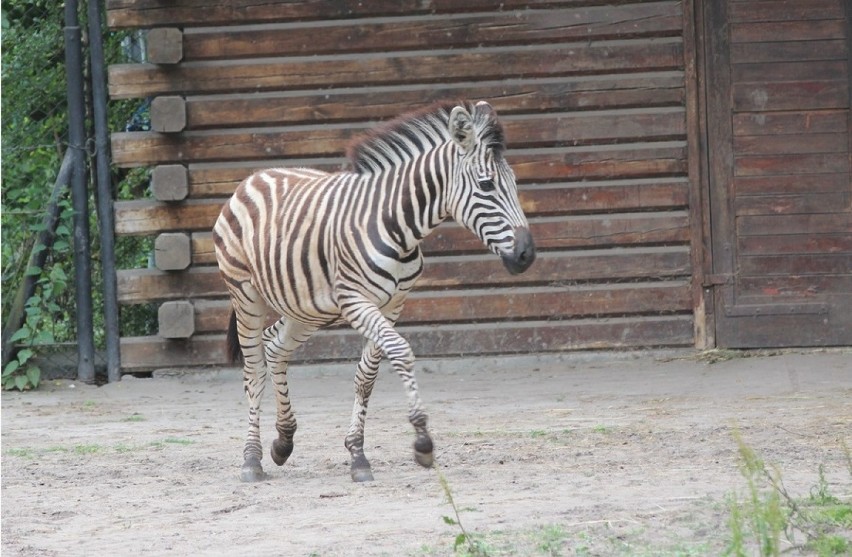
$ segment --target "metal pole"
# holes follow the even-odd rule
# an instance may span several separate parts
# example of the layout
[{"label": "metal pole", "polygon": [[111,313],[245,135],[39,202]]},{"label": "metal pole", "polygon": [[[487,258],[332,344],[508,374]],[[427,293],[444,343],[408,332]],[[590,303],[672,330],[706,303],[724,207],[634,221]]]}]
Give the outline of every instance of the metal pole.
[{"label": "metal pole", "polygon": [[74,245],[78,355],[78,380],[89,383],[94,382],[94,340],[93,336],[91,263],[89,239],[89,227],[88,190],[86,176],[86,140],[81,37],[77,10],[79,5],[76,0],[65,0],[65,26],[64,30],[69,126],[69,149],[72,153],[73,167],[71,179],[72,203],[74,210],[73,229]]},{"label": "metal pole", "polygon": [[120,381],[120,351],[119,318],[117,295],[117,281],[115,261],[113,195],[110,168],[109,135],[107,112],[107,100],[105,66],[101,23],[100,0],[88,0],[89,45],[95,134],[97,197],[97,209],[100,226],[101,259],[102,263],[107,368],[108,382]]}]

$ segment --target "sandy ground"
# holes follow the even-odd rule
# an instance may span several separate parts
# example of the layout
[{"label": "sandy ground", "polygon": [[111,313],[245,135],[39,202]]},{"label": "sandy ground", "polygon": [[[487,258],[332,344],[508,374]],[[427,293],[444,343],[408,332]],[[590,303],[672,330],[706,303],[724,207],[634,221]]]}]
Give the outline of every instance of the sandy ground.
[{"label": "sandy ground", "polygon": [[[738,428],[747,444],[781,472],[789,493],[805,497],[816,483],[822,465],[833,496],[852,500],[852,475],[843,446],[852,446],[852,350],[840,350],[742,358],[710,364],[689,354],[574,355],[420,362],[418,376],[436,446],[436,456],[466,526],[492,555],[720,555],[730,540],[728,499],[746,491],[732,432]],[[413,463],[405,397],[399,380],[387,370],[378,382],[368,415],[366,448],[377,480],[367,484],[351,483],[343,440],[352,403],[352,366],[296,367],[291,372],[291,391],[299,425],[293,457],[280,469],[264,458],[269,480],[252,485],[239,482],[246,410],[236,369],[125,381],[101,387],[56,380],[33,393],[2,393],[2,555],[354,555],[452,555],[458,527],[443,520],[454,515],[435,473]],[[273,399],[267,395],[263,425],[266,444],[272,439]]]}]

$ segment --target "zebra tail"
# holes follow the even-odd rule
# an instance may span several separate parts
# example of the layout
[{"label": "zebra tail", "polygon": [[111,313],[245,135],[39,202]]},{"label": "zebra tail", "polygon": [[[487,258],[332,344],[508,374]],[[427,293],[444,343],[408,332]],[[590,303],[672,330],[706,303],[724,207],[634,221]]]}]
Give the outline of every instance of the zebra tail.
[{"label": "zebra tail", "polygon": [[237,319],[235,311],[231,312],[227,334],[227,344],[226,353],[229,363],[236,363],[242,360],[242,353],[237,330]]}]

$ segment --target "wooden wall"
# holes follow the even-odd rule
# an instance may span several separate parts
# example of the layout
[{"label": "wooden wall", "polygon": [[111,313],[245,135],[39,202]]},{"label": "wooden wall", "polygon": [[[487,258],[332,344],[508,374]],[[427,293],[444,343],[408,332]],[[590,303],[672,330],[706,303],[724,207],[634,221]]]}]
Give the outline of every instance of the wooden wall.
[{"label": "wooden wall", "polygon": [[708,69],[710,184],[714,277],[717,288],[716,319],[716,343],[728,347],[815,346],[852,344],[852,162],[850,94],[852,29],[850,4],[841,0],[801,0],[757,1],[705,2],[708,51],[715,55]]},{"label": "wooden wall", "polygon": [[[160,303],[160,335],[121,339],[124,371],[222,363],[228,303],[213,255],[210,229],[225,199],[251,170],[276,165],[297,165],[339,170],[345,162],[341,155],[349,139],[378,122],[441,98],[486,99],[495,106],[505,123],[509,146],[508,156],[521,184],[523,202],[541,256],[528,273],[514,277],[467,232],[448,222],[424,243],[428,266],[399,323],[420,357],[661,346],[690,346],[694,343],[683,24],[681,1],[636,1],[607,5],[595,0],[533,1],[260,2],[256,0],[107,0],[107,21],[112,28],[149,28],[149,63],[110,66],[109,91],[112,99],[152,97],[152,132],[113,133],[112,150],[116,165],[151,167],[154,198],[116,203],[116,234],[156,236],[155,269],[121,269],[118,278],[121,304]],[[301,360],[356,358],[362,342],[347,330],[333,330],[310,341],[296,356]]]}]

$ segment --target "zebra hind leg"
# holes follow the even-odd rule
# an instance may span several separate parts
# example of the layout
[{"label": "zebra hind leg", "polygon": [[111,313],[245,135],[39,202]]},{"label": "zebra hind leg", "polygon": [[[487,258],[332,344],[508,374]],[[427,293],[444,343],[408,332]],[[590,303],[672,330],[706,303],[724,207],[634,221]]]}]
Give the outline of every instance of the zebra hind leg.
[{"label": "zebra hind leg", "polygon": [[249,407],[249,424],[247,437],[244,449],[244,462],[241,469],[240,477],[243,482],[254,482],[264,480],[266,476],[261,466],[262,452],[262,446],[260,438],[260,411],[261,401],[264,393],[267,371],[262,341],[263,317],[265,310],[253,313],[241,308],[236,310],[236,320],[232,320],[232,326],[236,326],[243,358],[243,383]]},{"label": "zebra hind leg", "polygon": [[288,363],[293,352],[313,334],[318,329],[282,317],[274,324],[264,331],[265,357],[271,373],[276,396],[277,407],[276,428],[279,437],[273,441],[270,451],[271,459],[279,466],[283,465],[292,453],[294,445],[293,440],[297,428],[297,424],[290,401],[287,374]]},{"label": "zebra hind leg", "polygon": [[378,373],[378,369],[381,358],[381,352],[373,342],[368,342],[363,351],[355,374],[355,389],[356,397],[354,402],[350,427],[345,440],[345,445],[351,456],[351,476],[354,482],[373,481],[373,476],[370,464],[364,453],[364,431],[368,402]]}]

